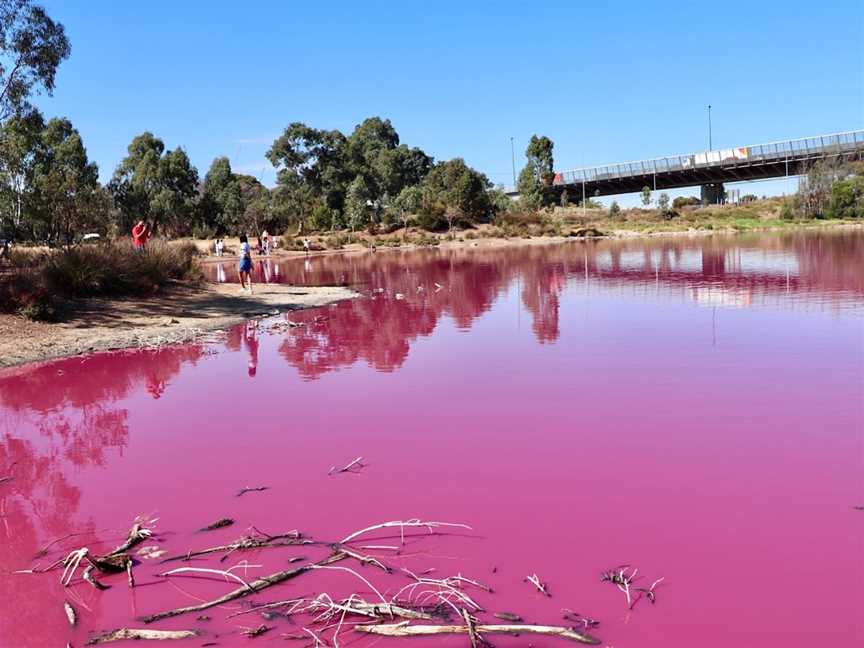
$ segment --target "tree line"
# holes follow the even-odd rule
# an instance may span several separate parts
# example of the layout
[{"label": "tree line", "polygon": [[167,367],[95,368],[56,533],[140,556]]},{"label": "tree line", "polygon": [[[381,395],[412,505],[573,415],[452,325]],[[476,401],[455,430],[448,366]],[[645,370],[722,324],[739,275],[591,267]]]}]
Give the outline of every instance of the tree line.
[{"label": "tree line", "polygon": [[[159,232],[172,236],[210,237],[232,233],[286,232],[393,228],[414,223],[428,230],[487,221],[512,207],[512,201],[484,175],[458,158],[439,162],[419,148],[405,145],[388,119],[368,117],[348,134],[296,122],[289,124],[265,154],[277,172],[276,186],[270,189],[254,177],[233,171],[228,157],[217,157],[202,178],[182,147],[167,149],[164,142],[150,131],[134,137],[107,184],[101,185],[97,165],[89,159],[80,133],[67,118],[46,119],[32,103],[34,96],[54,91],[56,70],[72,51],[63,26],[30,0],[0,0],[0,237],[66,244],[91,231],[110,236],[126,233],[136,220],[145,219]],[[526,151],[528,162],[519,177],[520,208],[539,208],[553,204],[553,144],[548,138],[533,136]]]}]

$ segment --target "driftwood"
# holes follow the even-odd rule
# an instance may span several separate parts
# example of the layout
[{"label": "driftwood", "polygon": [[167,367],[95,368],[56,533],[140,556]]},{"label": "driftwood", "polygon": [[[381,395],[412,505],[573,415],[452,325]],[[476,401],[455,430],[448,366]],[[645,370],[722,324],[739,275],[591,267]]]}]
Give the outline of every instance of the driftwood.
[{"label": "driftwood", "polygon": [[143,527],[141,523],[135,522],[131,528],[124,543],[120,545],[110,552],[104,555],[102,559],[127,552],[128,550],[152,536],[152,531],[148,528]]},{"label": "driftwood", "polygon": [[499,619],[512,623],[523,623],[524,619],[519,615],[507,612],[500,612],[498,613],[494,613],[494,616]]},{"label": "driftwood", "polygon": [[93,645],[109,643],[116,641],[129,640],[177,640],[190,638],[198,636],[199,632],[195,630],[167,631],[161,630],[137,629],[121,628],[91,638],[86,645]]},{"label": "driftwood", "polygon": [[236,493],[236,497],[239,497],[249,492],[258,492],[266,490],[270,487],[266,486],[250,487],[246,487],[242,488]]},{"label": "driftwood", "polygon": [[243,597],[255,592],[258,592],[270,586],[292,579],[317,567],[325,566],[347,558],[347,554],[338,551],[319,561],[290,570],[277,572],[268,576],[261,577],[245,586],[236,589],[216,599],[192,606],[178,608],[143,617],[142,621],[148,624],[162,619],[169,618],[191,612],[199,612]]},{"label": "driftwood", "polygon": [[472,634],[472,629],[475,634],[507,634],[511,635],[534,634],[558,637],[590,645],[597,645],[601,642],[595,638],[565,627],[538,625],[502,624],[442,625],[412,625],[407,622],[393,624],[371,625],[356,625],[353,630],[360,632],[391,637],[401,637],[405,638],[446,634]]},{"label": "driftwood", "polygon": [[234,524],[234,520],[230,518],[222,518],[212,523],[207,525],[199,530],[199,532],[203,532],[210,531],[229,526]]},{"label": "driftwood", "polygon": [[263,537],[247,536],[242,537],[227,545],[222,545],[184,553],[168,557],[161,560],[162,563],[180,560],[188,560],[194,557],[215,553],[240,551],[270,547],[278,547],[307,544],[311,544],[311,540],[304,539],[298,531],[294,530],[284,534]]}]

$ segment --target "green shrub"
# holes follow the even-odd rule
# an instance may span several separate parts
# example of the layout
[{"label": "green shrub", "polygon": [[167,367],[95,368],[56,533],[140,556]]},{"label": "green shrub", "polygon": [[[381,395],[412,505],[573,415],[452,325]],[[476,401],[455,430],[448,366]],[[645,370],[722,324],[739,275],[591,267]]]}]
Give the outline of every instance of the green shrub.
[{"label": "green shrub", "polygon": [[680,209],[686,206],[697,206],[701,204],[701,200],[697,197],[693,196],[686,197],[684,196],[680,196],[673,199],[672,204],[672,209]]},{"label": "green shrub", "polygon": [[784,200],[780,210],[780,218],[786,220],[794,220],[797,216],[797,210],[793,200],[789,199]]},{"label": "green shrub", "polygon": [[417,219],[419,227],[425,230],[433,232],[447,229],[448,223],[443,211],[434,209],[420,212]]},{"label": "green shrub", "polygon": [[190,242],[171,244],[151,242],[144,251],[138,251],[127,243],[116,243],[91,246],[82,246],[61,250],[47,258],[42,269],[46,287],[53,292],[76,297],[141,295],[151,293],[172,280],[200,280],[201,272],[195,257],[199,255],[196,246]]},{"label": "green shrub", "polygon": [[0,306],[4,312],[10,312],[17,313],[28,319],[49,321],[54,319],[56,315],[54,300],[51,293],[46,286],[42,274],[38,270],[30,268],[24,268],[0,276]]},{"label": "green shrub", "polygon": [[835,182],[832,188],[828,206],[825,213],[830,218],[859,218],[864,217],[864,176],[857,175],[847,179]]}]

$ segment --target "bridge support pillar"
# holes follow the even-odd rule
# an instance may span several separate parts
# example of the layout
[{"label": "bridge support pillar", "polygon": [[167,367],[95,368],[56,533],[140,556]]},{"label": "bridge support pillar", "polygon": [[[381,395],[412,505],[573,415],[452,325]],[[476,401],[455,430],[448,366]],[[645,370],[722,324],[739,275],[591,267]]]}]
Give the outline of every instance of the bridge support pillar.
[{"label": "bridge support pillar", "polygon": [[725,202],[725,191],[723,183],[714,183],[710,184],[705,184],[701,186],[701,200],[703,205],[716,204],[721,204]]}]

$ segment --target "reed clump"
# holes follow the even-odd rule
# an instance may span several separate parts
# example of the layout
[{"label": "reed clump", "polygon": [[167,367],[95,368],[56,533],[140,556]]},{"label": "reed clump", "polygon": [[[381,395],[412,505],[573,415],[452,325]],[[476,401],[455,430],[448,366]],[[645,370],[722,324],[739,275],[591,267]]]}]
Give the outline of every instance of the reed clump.
[{"label": "reed clump", "polygon": [[48,320],[55,318],[59,300],[65,298],[142,296],[152,294],[173,281],[201,281],[203,276],[196,258],[199,253],[193,242],[175,243],[153,241],[143,250],[137,250],[127,242],[84,245],[44,252],[16,250],[0,270],[0,309],[6,312],[16,312],[31,319]]}]

